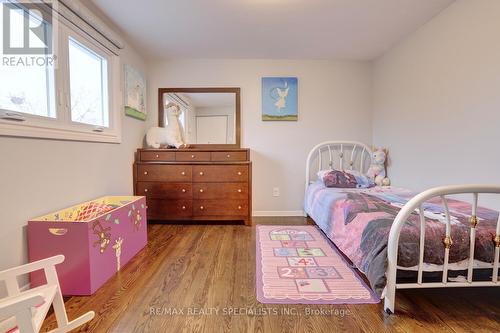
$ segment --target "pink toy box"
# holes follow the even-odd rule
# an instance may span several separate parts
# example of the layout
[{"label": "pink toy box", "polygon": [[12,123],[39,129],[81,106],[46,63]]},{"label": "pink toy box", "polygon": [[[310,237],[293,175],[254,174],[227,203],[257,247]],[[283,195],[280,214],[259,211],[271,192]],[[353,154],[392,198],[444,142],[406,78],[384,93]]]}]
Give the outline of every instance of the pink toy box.
[{"label": "pink toy box", "polygon": [[[147,237],[146,201],[144,197],[132,196],[106,196],[28,221],[28,249],[30,262],[60,254],[65,255],[65,261],[57,267],[60,284],[63,295],[91,295],[119,270],[147,244]],[[35,272],[31,274],[31,287],[43,284],[43,272]]]}]

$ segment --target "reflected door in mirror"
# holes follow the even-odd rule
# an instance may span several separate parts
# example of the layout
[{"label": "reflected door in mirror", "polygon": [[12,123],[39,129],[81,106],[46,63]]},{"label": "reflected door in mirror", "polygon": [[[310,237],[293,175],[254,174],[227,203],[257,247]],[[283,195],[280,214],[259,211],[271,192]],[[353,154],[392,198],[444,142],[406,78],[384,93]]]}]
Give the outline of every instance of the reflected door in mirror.
[{"label": "reflected door in mirror", "polygon": [[228,131],[228,116],[196,116],[196,144],[219,144],[221,143],[226,144],[231,140],[232,135]]}]

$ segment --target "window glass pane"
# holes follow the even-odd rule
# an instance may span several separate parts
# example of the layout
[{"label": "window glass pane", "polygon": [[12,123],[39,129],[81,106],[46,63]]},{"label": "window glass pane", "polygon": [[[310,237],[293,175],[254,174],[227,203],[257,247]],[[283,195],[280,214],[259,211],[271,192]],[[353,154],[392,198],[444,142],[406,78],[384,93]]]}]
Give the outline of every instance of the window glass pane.
[{"label": "window glass pane", "polygon": [[[8,61],[4,60],[0,62],[0,109],[25,113],[35,115],[54,118],[56,117],[55,105],[54,78],[54,69],[50,61],[44,61],[43,55],[40,59],[33,61],[34,55],[26,57],[22,56],[9,57],[5,56]],[[23,10],[14,10],[10,12],[11,18],[11,46],[22,46],[23,36]],[[33,25],[39,25],[40,20],[34,16],[28,16]],[[43,23],[43,27],[46,31],[50,26],[46,23]],[[8,60],[12,57],[12,61]]]},{"label": "window glass pane", "polygon": [[186,129],[186,116],[188,111],[187,108],[181,107],[182,112],[181,113],[179,117],[179,119],[183,129]]},{"label": "window glass pane", "polygon": [[108,105],[107,60],[70,37],[69,42],[70,88],[71,100],[71,121],[93,125],[108,127],[109,125]]}]

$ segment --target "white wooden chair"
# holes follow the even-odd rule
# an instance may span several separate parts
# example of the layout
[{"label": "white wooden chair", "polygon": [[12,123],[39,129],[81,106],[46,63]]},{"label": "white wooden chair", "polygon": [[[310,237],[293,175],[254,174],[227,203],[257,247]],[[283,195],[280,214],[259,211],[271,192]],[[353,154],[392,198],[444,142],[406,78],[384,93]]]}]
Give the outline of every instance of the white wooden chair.
[{"label": "white wooden chair", "polygon": [[[63,299],[61,292],[55,266],[65,260],[64,255],[58,255],[53,257],[30,263],[17,267],[5,270],[0,272],[0,280],[5,283],[7,290],[7,297],[0,300],[0,333],[8,332],[9,333],[25,333],[39,332],[44,320],[51,305],[52,305],[56,316],[58,327],[50,332],[67,332],[91,320],[95,314],[92,310],[72,321],[68,321]],[[47,283],[41,286],[24,291],[20,290],[17,277],[40,269],[44,270]]]}]

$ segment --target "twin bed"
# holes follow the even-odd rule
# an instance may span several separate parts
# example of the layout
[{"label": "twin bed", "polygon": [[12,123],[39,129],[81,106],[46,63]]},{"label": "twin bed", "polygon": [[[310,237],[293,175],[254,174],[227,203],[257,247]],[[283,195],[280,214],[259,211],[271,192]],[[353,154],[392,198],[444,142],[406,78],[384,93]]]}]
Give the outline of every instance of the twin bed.
[{"label": "twin bed", "polygon": [[[416,194],[404,189],[392,187],[375,187],[363,189],[328,188],[317,178],[316,172],[327,169],[366,171],[371,163],[372,151],[367,145],[358,142],[340,141],[328,141],[315,146],[308,155],[306,167],[306,188],[304,204],[305,215],[310,216],[331,241],[338,247],[367,278],[372,288],[384,301],[385,312],[393,313],[396,289],[450,287],[500,286],[498,278],[500,246],[500,219],[497,211],[477,206],[479,195],[486,193],[500,194],[500,186],[478,185],[460,185],[435,188]],[[468,193],[471,202],[455,200],[449,197]]]}]

